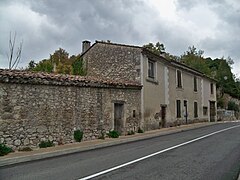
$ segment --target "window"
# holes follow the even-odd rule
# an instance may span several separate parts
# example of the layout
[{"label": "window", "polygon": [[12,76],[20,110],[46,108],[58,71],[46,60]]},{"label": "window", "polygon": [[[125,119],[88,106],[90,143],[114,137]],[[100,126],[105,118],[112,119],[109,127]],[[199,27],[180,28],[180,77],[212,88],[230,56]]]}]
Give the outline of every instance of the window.
[{"label": "window", "polygon": [[214,92],[213,83],[210,84],[210,90],[212,95]]},{"label": "window", "polygon": [[149,78],[153,78],[154,80],[155,76],[155,62],[154,61],[150,61],[149,59],[148,64],[148,76]]},{"label": "window", "polygon": [[198,106],[197,102],[194,102],[194,118],[197,118],[198,116]]},{"label": "window", "polygon": [[136,116],[136,110],[133,110],[133,118],[137,117]]},{"label": "window", "polygon": [[208,107],[204,106],[203,107],[203,115],[206,116],[208,115]]},{"label": "window", "polygon": [[197,77],[194,76],[194,92],[197,92]]},{"label": "window", "polygon": [[177,70],[177,87],[182,88],[182,74],[180,70]]},{"label": "window", "polygon": [[176,100],[176,106],[177,114],[177,118],[180,118],[181,116],[181,101],[180,100]]}]

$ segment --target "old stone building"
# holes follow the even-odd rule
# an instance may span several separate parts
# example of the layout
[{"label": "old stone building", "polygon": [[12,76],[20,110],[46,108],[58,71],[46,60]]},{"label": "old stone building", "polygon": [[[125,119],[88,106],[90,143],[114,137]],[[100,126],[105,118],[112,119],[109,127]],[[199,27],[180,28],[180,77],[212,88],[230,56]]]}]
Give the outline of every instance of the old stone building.
[{"label": "old stone building", "polygon": [[100,78],[74,76],[40,73],[36,73],[14,70],[4,70],[0,69],[0,143],[6,144],[14,149],[26,146],[36,147],[40,141],[49,140],[57,144],[74,142],[73,134],[74,130],[79,129],[84,132],[84,140],[95,139],[101,136],[101,132],[112,130],[114,129],[124,134],[131,130],[135,131],[140,126],[141,106],[141,86],[139,83],[124,81],[113,81]]},{"label": "old stone building", "polygon": [[202,73],[183,64],[178,62],[166,59],[162,56],[157,55],[144,48],[137,46],[118,44],[108,42],[96,41],[91,47],[89,41],[83,41],[83,52],[81,56],[84,61],[87,74],[96,77],[102,77],[113,80],[125,80],[141,84],[143,87],[141,91],[141,110],[142,114],[141,119],[141,125],[145,130],[154,129],[161,127],[170,126],[192,122],[207,121],[216,121],[216,81],[208,77]]}]

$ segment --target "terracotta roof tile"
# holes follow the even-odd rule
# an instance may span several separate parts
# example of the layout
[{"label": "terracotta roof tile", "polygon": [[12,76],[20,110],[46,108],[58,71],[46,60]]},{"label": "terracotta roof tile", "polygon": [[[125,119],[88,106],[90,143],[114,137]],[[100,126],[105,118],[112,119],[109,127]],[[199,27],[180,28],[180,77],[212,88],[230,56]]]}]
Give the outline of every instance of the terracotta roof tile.
[{"label": "terracotta roof tile", "polygon": [[75,86],[96,87],[107,87],[124,88],[128,88],[132,87],[137,88],[141,88],[141,86],[139,83],[128,81],[118,81],[107,79],[100,79],[95,77],[85,76],[77,76],[73,75],[57,74],[51,73],[35,72],[18,70],[14,70],[0,69],[0,82],[4,83],[8,83],[10,82],[14,83],[29,84],[43,84],[52,85]]}]

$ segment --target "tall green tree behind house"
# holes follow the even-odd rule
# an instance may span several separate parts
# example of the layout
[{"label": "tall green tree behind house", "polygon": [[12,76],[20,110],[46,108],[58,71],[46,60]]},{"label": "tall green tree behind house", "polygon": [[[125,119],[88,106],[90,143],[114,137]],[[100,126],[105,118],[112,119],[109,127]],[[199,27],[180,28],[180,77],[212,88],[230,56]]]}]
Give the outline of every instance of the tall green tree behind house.
[{"label": "tall green tree behind house", "polygon": [[76,56],[72,64],[72,74],[75,75],[86,75],[86,72],[84,66],[83,60],[84,59],[80,58],[80,56]]},{"label": "tall green tree behind house", "polygon": [[46,59],[43,60],[36,64],[36,66],[30,70],[37,72],[46,72],[48,73],[53,72],[53,67],[54,69],[52,62],[50,60]]},{"label": "tall green tree behind house", "polygon": [[69,59],[69,53],[65,50],[61,48],[60,48],[57,50],[52,54],[50,54],[50,58],[51,62],[56,64],[57,65],[60,63],[67,63]]},{"label": "tall green tree behind house", "polygon": [[166,59],[171,60],[179,61],[180,59],[179,57],[171,54],[167,52],[166,53],[166,49],[164,45],[165,44],[163,44],[159,42],[157,42],[154,46],[154,44],[150,42],[150,43],[143,45],[143,47],[149,50],[155,54],[158,55],[164,56]]},{"label": "tall green tree behind house", "polygon": [[158,42],[154,45],[153,43],[149,43],[145,45],[143,45],[143,47],[149,50],[158,55],[164,54],[165,52],[165,48],[164,44],[163,44],[159,42]]},{"label": "tall green tree behind house", "polygon": [[209,76],[211,76],[211,71],[204,58],[203,59],[203,55],[204,51],[200,50],[196,51],[198,50],[193,46],[191,47],[189,47],[187,51],[180,57],[180,61],[185,64],[205,74]]},{"label": "tall green tree behind house", "polygon": [[216,59],[213,61],[217,62],[215,68],[217,69],[216,74],[216,78],[218,82],[217,81],[217,86],[222,89],[222,91],[227,93],[235,97],[238,95],[236,89],[235,89],[238,85],[236,81],[235,80],[234,74],[231,71],[231,65],[232,63],[229,64],[229,61],[223,57],[220,59]]}]

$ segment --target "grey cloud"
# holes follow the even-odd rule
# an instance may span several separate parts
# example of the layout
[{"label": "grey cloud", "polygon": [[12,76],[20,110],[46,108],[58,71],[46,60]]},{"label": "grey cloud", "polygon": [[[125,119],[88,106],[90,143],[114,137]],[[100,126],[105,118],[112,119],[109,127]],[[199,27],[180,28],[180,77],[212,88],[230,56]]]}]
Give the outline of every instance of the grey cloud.
[{"label": "grey cloud", "polygon": [[[16,30],[20,39],[23,38],[24,42],[22,62],[21,66],[26,66],[28,62],[32,59],[36,61],[49,57],[49,54],[60,47],[64,48],[71,54],[79,54],[81,51],[81,42],[86,39],[91,41],[100,40],[109,40],[116,42],[130,44],[142,45],[151,41],[154,42],[159,41],[165,45],[169,53],[179,55],[186,51],[188,46],[194,45],[198,45],[209,54],[217,54],[224,51],[237,61],[240,56],[237,49],[240,45],[238,33],[240,31],[239,26],[239,12],[236,6],[231,12],[229,9],[231,4],[222,0],[215,1],[207,0],[202,1],[194,0],[180,0],[176,1],[177,11],[188,14],[192,8],[202,5],[214,12],[219,20],[219,24],[216,28],[215,37],[209,37],[201,40],[192,33],[191,27],[187,27],[172,23],[166,18],[159,17],[157,9],[152,8],[147,0],[120,0],[116,1],[102,0],[83,0],[79,1],[71,0],[54,0],[48,1],[42,0],[38,1],[32,0],[15,0],[11,1],[0,1],[0,9],[15,4],[24,6],[30,11],[25,14],[26,17],[11,17],[15,12],[8,14],[1,14],[0,19],[5,29],[0,29],[0,33],[4,35],[0,38],[1,42],[8,42],[8,34],[10,30]],[[7,48],[6,44],[0,43],[0,58],[4,58]],[[4,64],[0,59],[1,68]]]},{"label": "grey cloud", "polygon": [[[32,6],[32,10],[45,15],[51,19],[57,26],[64,27],[66,28],[66,33],[70,31],[73,38],[69,39],[73,39],[80,36],[84,38],[83,36],[93,38],[98,37],[108,39],[116,40],[116,37],[124,39],[126,39],[123,37],[137,39],[138,37],[138,32],[134,30],[134,26],[131,18],[134,14],[134,8],[138,9],[135,11],[139,11],[138,7],[139,8],[143,8],[138,4],[142,5],[140,1],[135,1],[135,5],[133,2],[129,3],[125,0],[126,1],[114,1],[110,3],[107,1],[75,1],[71,3],[71,1],[47,1],[43,4],[38,5],[35,1]],[[73,6],[69,6],[70,3]]]},{"label": "grey cloud", "polygon": [[195,0],[176,0],[175,3],[178,10],[190,10],[190,9],[199,5],[211,5],[209,6],[215,5],[213,6],[218,5],[225,4],[226,2],[226,0],[213,0],[215,1],[209,0],[201,0],[203,1]]},{"label": "grey cloud", "polygon": [[177,0],[175,3],[178,10],[180,9],[181,10],[182,9],[189,10],[193,7],[197,5],[195,4],[198,4],[199,1],[197,0]]},{"label": "grey cloud", "polygon": [[[178,11],[189,13],[192,8],[196,8],[202,5],[207,8],[215,14],[218,21],[218,23],[213,31],[214,31],[214,37],[209,36],[203,39],[198,42],[199,48],[203,49],[207,55],[209,55],[214,58],[224,56],[230,56],[234,59],[236,68],[233,68],[236,70],[240,68],[236,66],[240,64],[240,53],[239,49],[240,45],[240,39],[239,35],[240,29],[240,5],[238,0],[226,1],[228,0],[215,0],[217,1],[205,0],[201,1],[195,0],[177,0],[176,3]],[[203,16],[198,18],[204,18]]]},{"label": "grey cloud", "polygon": [[[131,20],[135,13],[141,13],[143,7],[143,3],[140,1],[135,1],[130,3],[126,0],[109,3],[109,1],[90,1],[84,0],[86,1],[30,1],[24,5],[26,5],[30,7],[32,11],[36,13],[41,17],[45,17],[45,20],[51,25],[49,26],[45,23],[41,24],[35,32],[30,32],[36,27],[31,27],[31,25],[23,27],[21,21],[15,24],[15,29],[22,32],[18,34],[24,38],[24,48],[22,60],[22,64],[26,64],[30,59],[39,60],[43,58],[47,58],[52,51],[60,46],[64,48],[72,54],[76,54],[80,53],[81,40],[86,39],[92,40],[98,39],[102,39],[104,40],[109,39],[113,41],[127,42],[136,41],[140,38],[139,32],[134,27],[134,22]],[[6,43],[7,39],[4,40]],[[4,55],[0,52],[3,57]]]}]

